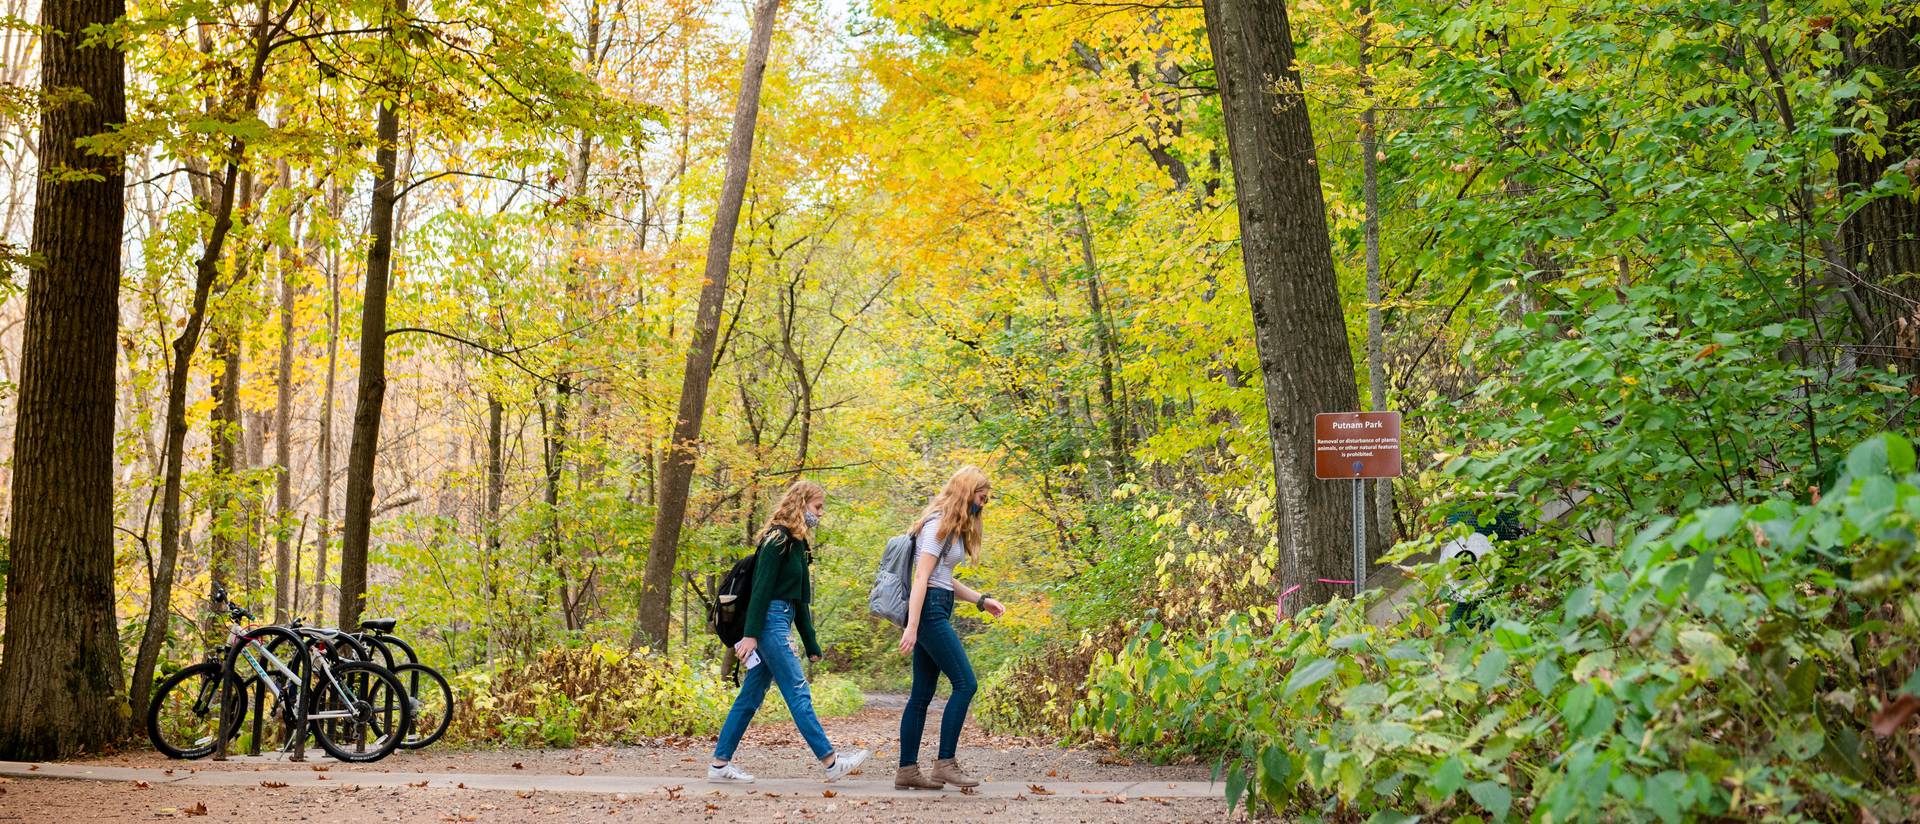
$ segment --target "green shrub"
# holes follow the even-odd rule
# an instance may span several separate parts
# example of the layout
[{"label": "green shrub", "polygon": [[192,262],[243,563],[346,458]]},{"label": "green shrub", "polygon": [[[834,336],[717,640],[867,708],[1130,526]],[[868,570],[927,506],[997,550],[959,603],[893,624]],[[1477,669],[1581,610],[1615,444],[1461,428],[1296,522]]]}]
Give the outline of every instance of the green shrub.
[{"label": "green shrub", "polygon": [[[864,708],[864,693],[852,679],[830,674],[817,677],[810,682],[810,690],[816,715],[823,718],[838,718],[854,715]],[[777,686],[771,686],[768,690],[768,695],[755,721],[766,721],[791,723],[791,715]],[[728,695],[729,706],[733,698]]]},{"label": "green shrub", "polygon": [[1910,442],[1883,435],[1852,450],[1832,491],[1815,504],[1773,500],[1750,507],[1722,506],[1652,523],[1616,548],[1535,544],[1502,554],[1528,572],[1485,602],[1486,629],[1448,626],[1443,617],[1450,564],[1416,571],[1427,605],[1392,627],[1369,626],[1359,603],[1336,601],[1275,624],[1270,610],[1232,616],[1208,634],[1179,635],[1152,624],[1117,655],[1100,655],[1090,675],[1090,700],[1075,718],[1080,730],[1160,753],[1197,752],[1226,761],[1226,795],[1294,815],[1355,819],[1355,810],[1471,820],[1606,821],[1903,819],[1911,810],[1904,799],[1920,787],[1911,768],[1912,732],[1876,737],[1870,720],[1898,694],[1920,695],[1920,589],[1915,586],[1920,483]]},{"label": "green shrub", "polygon": [[615,742],[630,743],[667,735],[708,735],[717,732],[732,698],[732,690],[708,669],[685,662],[596,643],[588,647],[548,650],[530,663],[459,674],[454,679],[457,709],[446,740],[457,745],[485,746],[490,745],[562,747]]}]

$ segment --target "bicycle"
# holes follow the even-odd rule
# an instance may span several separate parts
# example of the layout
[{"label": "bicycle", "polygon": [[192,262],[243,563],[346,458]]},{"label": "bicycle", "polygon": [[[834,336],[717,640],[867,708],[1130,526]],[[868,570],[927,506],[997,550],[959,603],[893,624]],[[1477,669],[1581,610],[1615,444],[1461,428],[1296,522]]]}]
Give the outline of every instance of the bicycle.
[{"label": "bicycle", "polygon": [[344,762],[372,762],[388,756],[407,737],[393,732],[413,728],[413,701],[392,671],[370,661],[342,658],[335,650],[348,646],[329,643],[318,634],[272,625],[247,628],[241,621],[255,617],[244,608],[229,602],[224,588],[216,586],[213,594],[216,608],[224,605],[229,622],[229,641],[225,656],[211,650],[207,660],[167,678],[156,693],[148,713],[148,733],[158,750],[174,758],[224,757],[226,744],[240,733],[241,719],[248,715],[248,693],[259,695],[262,706],[253,708],[256,737],[269,699],[286,733],[284,749],[301,761],[308,734],[331,756]]},{"label": "bicycle", "polygon": [[[420,662],[412,646],[392,633],[398,619],[366,619],[361,624],[362,632],[350,636],[361,640],[370,651],[386,662],[386,666],[398,677],[402,678],[408,694],[414,701],[415,724],[400,746],[406,749],[420,749],[432,744],[444,735],[452,720],[454,699],[450,684],[440,672]],[[401,663],[395,664],[397,650],[406,659]]]}]

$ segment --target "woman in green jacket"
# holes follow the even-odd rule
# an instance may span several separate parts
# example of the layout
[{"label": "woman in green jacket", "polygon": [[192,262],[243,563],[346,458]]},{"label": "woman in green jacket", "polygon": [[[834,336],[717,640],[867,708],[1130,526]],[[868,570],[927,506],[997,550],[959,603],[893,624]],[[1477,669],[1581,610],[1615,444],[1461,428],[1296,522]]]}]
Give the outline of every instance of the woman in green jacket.
[{"label": "woman in green jacket", "polygon": [[865,750],[836,754],[816,716],[802,666],[789,644],[789,629],[797,629],[809,660],[821,657],[810,612],[810,540],[824,510],[824,489],[814,482],[799,479],[786,490],[760,536],[743,637],[734,648],[746,671],[739,693],[722,728],[708,772],[708,780],[720,783],[752,783],[755,778],[730,762],[770,684],[777,684],[803,738],[826,770],[826,781],[833,781],[855,770],[871,755]]}]

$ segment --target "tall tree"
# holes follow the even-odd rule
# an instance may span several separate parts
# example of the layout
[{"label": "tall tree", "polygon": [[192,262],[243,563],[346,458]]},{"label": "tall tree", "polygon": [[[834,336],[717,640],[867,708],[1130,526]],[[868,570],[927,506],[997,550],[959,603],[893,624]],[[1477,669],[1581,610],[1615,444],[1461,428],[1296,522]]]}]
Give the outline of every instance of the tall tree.
[{"label": "tall tree", "polygon": [[[299,239],[296,213],[280,258],[279,322],[280,336],[276,374],[276,399],[273,428],[275,441],[274,616],[277,621],[288,620],[298,595],[294,588],[292,550],[289,542],[292,523],[291,470],[291,430],[292,378],[295,328],[294,313],[299,257],[295,252]],[[283,183],[287,182],[286,164],[282,163],[279,177]]]},{"label": "tall tree", "polygon": [[749,172],[762,83],[768,59],[779,0],[763,0],[756,6],[750,39],[728,143],[725,177],[708,242],[703,284],[674,427],[658,486],[658,506],[651,536],[633,644],[665,649],[671,616],[672,580],[677,562],[677,552],[700,436],[734,241]]},{"label": "tall tree", "polygon": [[1351,575],[1350,494],[1344,484],[1316,481],[1313,475],[1314,414],[1358,409],[1358,393],[1333,262],[1310,117],[1294,61],[1292,34],[1284,0],[1204,0],[1204,14],[1222,100],[1240,224],[1242,256],[1264,385],[1271,453],[1275,471],[1279,584],[1302,587],[1288,602],[1289,609],[1329,600],[1344,589],[1321,579],[1341,580]]},{"label": "tall tree", "polygon": [[399,100],[382,100],[376,114],[376,160],[370,224],[371,241],[366,264],[356,403],[351,432],[343,525],[338,615],[339,627],[357,627],[367,586],[369,540],[374,494],[373,479],[386,382],[387,304],[390,278],[395,206],[399,198],[396,183],[399,131]]},{"label": "tall tree", "polygon": [[[1910,193],[1884,195],[1871,200],[1845,218],[1838,237],[1850,276],[1851,301],[1869,361],[1898,365],[1909,374],[1920,362],[1920,198]],[[1871,69],[1885,84],[1874,97],[1887,121],[1878,132],[1878,146],[1871,152],[1858,137],[1842,138],[1838,151],[1840,184],[1853,191],[1870,189],[1898,164],[1909,179],[1920,179],[1920,10],[1908,6],[1854,47],[1854,38],[1841,38],[1855,67]]]},{"label": "tall tree", "polygon": [[[232,229],[237,189],[249,142],[238,134],[227,143],[225,167],[210,198],[213,221],[196,264],[193,295],[180,333],[173,342],[164,418],[164,442],[161,514],[161,547],[150,590],[148,615],[127,695],[134,717],[143,717],[158,656],[169,634],[172,592],[181,538],[181,497],[186,433],[186,395],[192,362],[204,329],[207,305],[219,276],[222,253]],[[264,0],[257,5],[252,41],[251,64],[233,112],[217,113],[237,120],[252,117],[256,110],[274,35],[292,15],[300,0],[293,0],[279,18],[272,18],[270,4]]]},{"label": "tall tree", "polygon": [[125,200],[124,160],[116,154],[91,149],[82,142],[111,132],[126,119],[124,53],[110,35],[87,32],[115,24],[124,14],[124,0],[71,0],[41,5],[41,81],[46,103],[40,113],[39,160],[14,443],[4,656],[0,658],[0,759],[34,760],[102,750],[125,733],[127,714],[120,711],[121,665],[114,609],[113,472],[118,302]]}]

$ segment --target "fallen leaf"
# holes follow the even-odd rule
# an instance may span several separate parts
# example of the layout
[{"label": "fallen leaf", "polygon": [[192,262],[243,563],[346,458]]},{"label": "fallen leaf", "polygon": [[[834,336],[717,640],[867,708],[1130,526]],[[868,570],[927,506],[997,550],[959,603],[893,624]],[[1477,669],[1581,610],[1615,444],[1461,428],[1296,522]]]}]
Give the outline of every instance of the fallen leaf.
[{"label": "fallen leaf", "polygon": [[1871,721],[1873,732],[1882,737],[1893,735],[1916,711],[1920,711],[1920,696],[1902,693],[1876,713]]},{"label": "fallen leaf", "polygon": [[666,793],[669,800],[678,800],[681,796],[681,794],[684,789],[684,785],[678,785],[663,788]]},{"label": "fallen leaf", "polygon": [[289,786],[286,782],[270,780],[264,780],[260,782],[261,787],[272,788],[283,788]]},{"label": "fallen leaf", "polygon": [[411,782],[407,784],[408,787],[419,788],[427,787],[429,783],[426,779],[419,782]]},{"label": "fallen leaf", "polygon": [[1104,794],[1108,791],[1092,788],[1083,788],[1079,791],[1084,794],[1095,795]]},{"label": "fallen leaf", "polygon": [[137,780],[132,782],[133,787],[137,789],[147,789],[152,786],[149,782],[141,780]]},{"label": "fallen leaf", "polygon": [[313,764],[309,766],[311,770],[317,772],[325,772],[330,769],[330,765],[320,764]]},{"label": "fallen leaf", "polygon": [[823,790],[822,795],[825,798],[834,798],[839,794],[833,790],[829,789],[827,790]]},{"label": "fallen leaf", "polygon": [[41,768],[36,764],[29,766],[29,771],[37,771]]},{"label": "fallen leaf", "polygon": [[971,787],[961,787],[960,792],[964,795],[978,795],[979,791],[975,788]]},{"label": "fallen leaf", "polygon": [[328,776],[324,775],[318,775],[315,780],[324,781],[330,780]]},{"label": "fallen leaf", "polygon": [[1015,795],[1014,800],[1019,801],[1025,801],[1029,799],[1024,793],[1020,793]]},{"label": "fallen leaf", "polygon": [[715,811],[719,810],[719,805],[711,802],[706,802],[706,809],[709,811]]},{"label": "fallen leaf", "polygon": [[1028,789],[1036,795],[1050,795],[1054,794],[1052,791],[1039,784],[1029,784]]},{"label": "fallen leaf", "polygon": [[175,771],[173,768],[168,768],[163,770],[163,775],[173,775]]},{"label": "fallen leaf", "polygon": [[204,816],[208,814],[207,807],[201,802],[194,802],[193,804],[183,808],[180,810],[188,816]]},{"label": "fallen leaf", "polygon": [[1116,796],[1113,796],[1103,799],[1103,803],[1126,804],[1128,799],[1123,795]]},{"label": "fallen leaf", "polygon": [[462,782],[456,784],[457,789],[466,789],[466,785]]},{"label": "fallen leaf", "polygon": [[1046,771],[1046,776],[1051,777],[1057,777],[1058,773],[1056,769],[1050,769]]},{"label": "fallen leaf", "polygon": [[773,798],[777,798],[782,797],[780,793],[772,791],[767,791],[764,793],[765,797]]},{"label": "fallen leaf", "polygon": [[524,765],[520,762],[515,762],[511,765],[513,769],[520,770],[524,770]]},{"label": "fallen leaf", "polygon": [[535,792],[531,790],[524,790],[515,792],[516,796],[523,799],[530,799],[534,797]]},{"label": "fallen leaf", "polygon": [[580,776],[584,775],[584,768],[570,768],[566,770],[567,775]]}]

